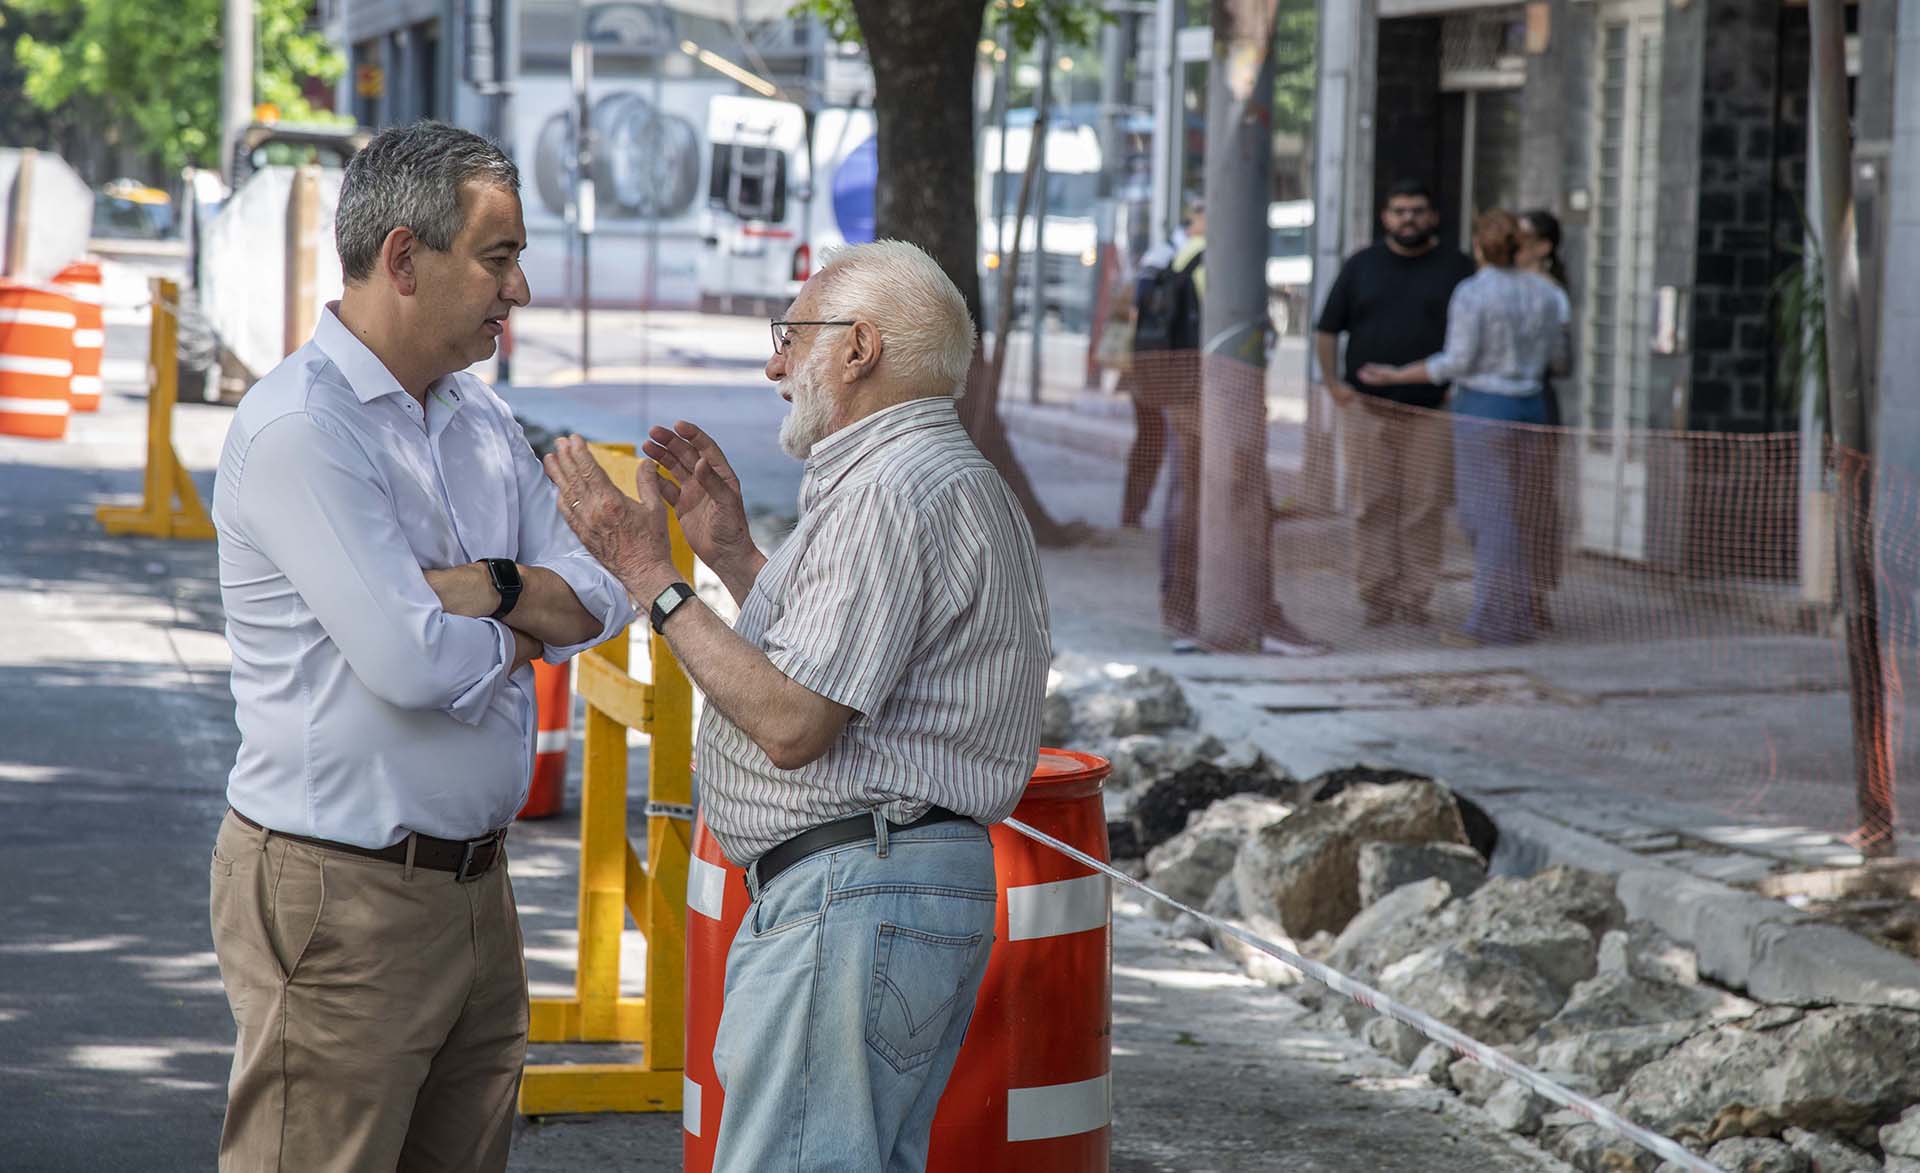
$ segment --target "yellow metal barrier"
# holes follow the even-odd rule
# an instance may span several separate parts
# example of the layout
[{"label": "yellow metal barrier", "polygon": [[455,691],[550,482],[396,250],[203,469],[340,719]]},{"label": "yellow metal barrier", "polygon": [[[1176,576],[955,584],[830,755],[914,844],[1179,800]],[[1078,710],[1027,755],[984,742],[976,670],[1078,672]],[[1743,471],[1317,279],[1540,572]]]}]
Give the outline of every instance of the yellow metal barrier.
[{"label": "yellow metal barrier", "polygon": [[[692,823],[671,814],[691,809],[692,686],[662,637],[651,637],[652,683],[644,684],[628,676],[628,641],[624,633],[579,658],[575,688],[586,703],[576,990],[574,998],[532,1000],[529,1038],[533,1043],[614,1042],[643,1044],[642,1060],[635,1064],[537,1064],[524,1069],[519,1108],[523,1115],[596,1112],[678,1111],[681,1107],[684,1059],[685,903]],[[627,737],[628,728],[649,732],[648,793],[651,809],[647,830],[648,859],[643,866],[627,838]],[[620,937],[629,913],[646,941],[644,997],[619,996]],[[595,445],[596,456],[618,485],[631,486],[639,463],[629,447]],[[673,562],[690,582],[694,560],[677,520],[670,517]]]},{"label": "yellow metal barrier", "polygon": [[215,530],[190,475],[180,461],[171,441],[172,418],[178,390],[177,332],[178,285],[169,279],[155,278],[152,282],[152,309],[148,388],[148,449],[142,504],[136,507],[99,507],[95,517],[108,533],[179,539],[213,540]]}]

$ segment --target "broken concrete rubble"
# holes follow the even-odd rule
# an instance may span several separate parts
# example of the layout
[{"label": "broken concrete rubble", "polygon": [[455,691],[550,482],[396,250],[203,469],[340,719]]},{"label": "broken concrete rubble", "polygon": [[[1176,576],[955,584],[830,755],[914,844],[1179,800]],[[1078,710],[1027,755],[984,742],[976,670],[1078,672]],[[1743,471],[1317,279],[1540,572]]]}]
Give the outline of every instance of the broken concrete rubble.
[{"label": "broken concrete rubble", "polygon": [[1486,881],[1486,863],[1474,849],[1463,844],[1371,842],[1362,846],[1359,857],[1359,901],[1363,910],[1402,886],[1431,878],[1440,879],[1457,898],[1469,895]]},{"label": "broken concrete rubble", "polygon": [[1369,842],[1466,842],[1457,811],[1446,788],[1430,781],[1346,790],[1331,801],[1308,806],[1284,820],[1255,832],[1243,846],[1233,869],[1242,909],[1269,909],[1293,937],[1304,937],[1318,931],[1340,932],[1358,911],[1358,856],[1362,847]]}]

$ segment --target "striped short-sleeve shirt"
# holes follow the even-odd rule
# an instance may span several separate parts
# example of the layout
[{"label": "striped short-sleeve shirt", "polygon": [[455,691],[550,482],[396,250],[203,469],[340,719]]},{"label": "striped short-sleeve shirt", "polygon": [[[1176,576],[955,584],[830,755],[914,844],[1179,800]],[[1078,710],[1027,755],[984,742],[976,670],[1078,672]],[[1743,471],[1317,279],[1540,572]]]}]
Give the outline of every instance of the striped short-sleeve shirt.
[{"label": "striped short-sleeve shirt", "polygon": [[990,825],[1013,810],[1035,765],[1050,648],[1047,608],[1032,534],[1008,486],[965,434],[953,400],[936,396],[883,409],[819,441],[807,462],[796,529],[767,561],[742,607],[735,629],[794,681],[857,712],[826,755],[798,770],[779,770],[742,730],[711,705],[705,709],[696,746],[701,798],[708,826],[729,858],[742,865],[809,828],[878,807],[896,822],[909,821],[936,804]]}]

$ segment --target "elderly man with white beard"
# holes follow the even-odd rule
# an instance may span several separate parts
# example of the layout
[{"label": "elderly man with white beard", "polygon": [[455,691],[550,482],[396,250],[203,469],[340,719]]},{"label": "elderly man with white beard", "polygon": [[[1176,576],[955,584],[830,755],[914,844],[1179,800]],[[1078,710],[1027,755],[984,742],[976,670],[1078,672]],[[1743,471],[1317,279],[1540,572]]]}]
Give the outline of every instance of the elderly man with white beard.
[{"label": "elderly man with white beard", "polygon": [[[744,867],[753,904],[731,946],[714,1065],[726,1094],[714,1166],[721,1170],[898,1171],[924,1168],[932,1118],[961,1046],[993,941],[997,883],[987,827],[1013,811],[1035,764],[1049,647],[1047,612],[1033,539],[1014,496],[962,429],[955,404],[973,355],[973,326],[959,292],[924,251],[884,240],[833,254],[778,322],[766,374],[793,405],[779,432],[784,449],[805,464],[797,528],[769,557],[752,543],[736,474],[713,439],[688,421],[651,429],[633,499],[619,493],[577,436],[562,440],[547,463],[565,515],[588,549],[622,581],[709,700],[696,745],[704,818],[729,858]],[[668,554],[666,506],[675,506],[690,544],[741,606],[731,630],[679,580]]]}]

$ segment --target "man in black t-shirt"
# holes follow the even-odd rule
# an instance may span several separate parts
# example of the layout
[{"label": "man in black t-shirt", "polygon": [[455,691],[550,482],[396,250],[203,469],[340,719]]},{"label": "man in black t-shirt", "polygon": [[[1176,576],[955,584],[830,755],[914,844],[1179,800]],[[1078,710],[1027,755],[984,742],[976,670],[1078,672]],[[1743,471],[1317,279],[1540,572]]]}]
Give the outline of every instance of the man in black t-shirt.
[{"label": "man in black t-shirt", "polygon": [[[1454,287],[1475,271],[1471,259],[1437,243],[1439,215],[1427,188],[1404,180],[1391,189],[1381,216],[1384,238],[1347,260],[1330,290],[1317,325],[1316,351],[1328,391],[1341,409],[1356,512],[1355,578],[1369,627],[1400,619],[1423,625],[1439,570],[1444,521],[1452,469],[1444,406],[1447,388],[1431,385],[1365,386],[1354,377],[1368,362],[1400,365],[1420,361],[1444,349],[1448,306]],[[1339,335],[1347,335],[1344,367],[1338,360]]]}]

